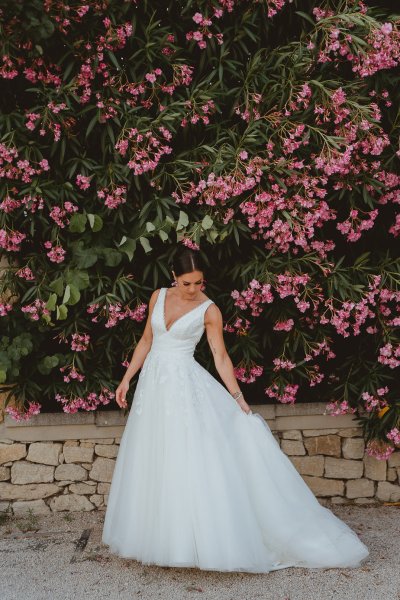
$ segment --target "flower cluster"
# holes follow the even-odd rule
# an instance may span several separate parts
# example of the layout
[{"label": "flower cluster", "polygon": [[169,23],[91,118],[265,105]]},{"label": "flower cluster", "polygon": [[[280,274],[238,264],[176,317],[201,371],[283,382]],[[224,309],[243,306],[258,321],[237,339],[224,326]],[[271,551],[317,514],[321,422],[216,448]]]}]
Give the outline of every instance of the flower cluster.
[{"label": "flower cluster", "polygon": [[180,240],[182,244],[183,245],[194,250],[198,250],[200,249],[199,245],[194,242],[191,238],[187,237],[184,237]]},{"label": "flower cluster", "polygon": [[391,456],[395,449],[395,447],[390,443],[376,438],[368,441],[366,445],[366,454],[375,458],[378,460],[387,460]]},{"label": "flower cluster", "polygon": [[85,375],[81,373],[72,365],[68,366],[70,367],[64,366],[59,369],[61,373],[65,372],[68,367],[69,371],[69,372],[63,376],[63,381],[67,383],[71,383],[71,380],[75,380],[79,382],[81,382],[85,380]]},{"label": "flower cluster", "polygon": [[367,213],[367,218],[362,219],[358,216],[360,211],[356,209],[351,209],[348,219],[343,222],[337,224],[337,229],[346,236],[347,241],[354,242],[358,241],[362,234],[361,232],[372,228],[375,220],[378,214],[378,209],[375,209]]},{"label": "flower cluster", "polygon": [[243,319],[238,317],[231,323],[227,322],[224,326],[224,331],[235,333],[238,336],[246,336],[251,325],[250,321],[247,319]]},{"label": "flower cluster", "polygon": [[[215,38],[218,44],[222,46],[223,40],[223,34],[219,32],[214,34],[210,31],[210,27],[213,23],[211,18],[203,16],[201,13],[198,12],[193,15],[193,21],[198,25],[198,29],[194,31],[190,31],[186,33],[186,39],[189,41],[194,40],[197,44],[200,49],[205,49],[207,46],[207,39]],[[218,18],[222,16],[222,10],[217,8],[214,12],[214,17]]]},{"label": "flower cluster", "polygon": [[48,249],[47,255],[51,262],[57,263],[61,263],[63,262],[65,258],[66,250],[63,249],[61,245],[57,244],[54,247],[52,242],[50,241],[45,241],[44,243],[44,247]]},{"label": "flower cluster", "polygon": [[33,303],[27,305],[21,306],[21,311],[29,316],[30,320],[35,321],[39,321],[41,317],[50,315],[50,311],[46,307],[46,302],[37,298]]},{"label": "flower cluster", "polygon": [[26,159],[20,158],[18,150],[12,146],[8,146],[4,143],[0,143],[0,178],[6,180],[20,181],[23,183],[31,183],[34,176],[35,177],[50,169],[47,159],[42,159],[37,163],[33,163]]},{"label": "flower cluster", "polygon": [[[333,25],[331,19],[328,27],[324,27],[325,41],[318,53],[318,62],[322,63],[331,62],[337,63],[344,60],[351,62],[353,72],[363,78],[370,76],[383,69],[388,69],[398,66],[400,61],[400,29],[389,22],[372,27],[366,38],[364,52],[357,52],[353,46],[353,35],[348,32],[349,21],[345,22],[339,17]],[[318,18],[320,22],[325,15],[318,9],[314,9],[314,13]],[[358,19],[362,20],[362,14],[366,12],[366,7],[360,2],[361,10]],[[350,27],[354,27],[358,21],[354,20]],[[309,47],[313,48],[313,41]]]},{"label": "flower cluster", "polygon": [[245,383],[251,383],[255,381],[257,377],[260,377],[263,373],[264,367],[260,365],[254,365],[249,368],[241,366],[236,366],[234,369],[235,376],[241,381]]},{"label": "flower cluster", "polygon": [[109,404],[111,400],[115,397],[115,393],[106,388],[102,388],[100,393],[91,392],[84,397],[80,396],[64,396],[61,394],[56,394],[55,397],[56,401],[61,403],[62,409],[65,413],[76,413],[80,409],[87,411],[94,411],[100,406]]},{"label": "flower cluster", "polygon": [[142,133],[135,128],[127,130],[127,137],[121,137],[115,146],[120,155],[124,157],[129,149],[130,159],[128,163],[128,167],[133,170],[134,175],[139,175],[155,169],[163,155],[172,153],[172,148],[163,141],[169,141],[172,137],[171,133],[165,126],[159,126],[156,131],[149,130]]},{"label": "flower cluster", "polygon": [[71,350],[72,350],[76,352],[85,351],[89,348],[88,347],[90,340],[90,335],[88,334],[82,334],[74,333],[73,335],[72,333]]},{"label": "flower cluster", "polygon": [[388,343],[381,348],[379,350],[378,362],[382,364],[386,365],[393,369],[400,366],[400,344],[394,346],[392,343]]},{"label": "flower cluster", "polygon": [[185,102],[185,106],[188,110],[188,114],[181,120],[181,126],[186,127],[189,123],[193,124],[197,124],[199,121],[206,125],[210,124],[210,116],[215,112],[216,108],[213,100],[208,100],[198,105],[193,101],[189,100]]},{"label": "flower cluster", "polygon": [[289,371],[295,368],[297,364],[287,359],[281,358],[276,358],[272,360],[274,365],[273,371],[277,371],[284,370]]},{"label": "flower cluster", "polygon": [[368,412],[378,412],[382,409],[389,405],[383,397],[389,391],[387,385],[383,388],[378,388],[376,391],[376,395],[373,395],[368,392],[362,392],[361,396],[365,404],[365,410]]},{"label": "flower cluster", "polygon": [[111,328],[116,326],[121,320],[128,319],[138,322],[142,322],[145,318],[147,307],[147,303],[141,303],[133,309],[127,307],[124,309],[120,303],[106,305],[99,311],[100,306],[98,303],[94,303],[87,308],[87,312],[90,314],[95,314],[97,310],[99,312],[90,320],[93,322],[98,323],[100,318],[104,316],[107,319],[105,325],[106,328]]},{"label": "flower cluster", "polygon": [[285,404],[287,403],[294,404],[296,400],[296,396],[299,386],[298,384],[294,384],[288,383],[284,386],[281,392],[279,385],[273,382],[271,385],[264,389],[268,397],[275,399],[279,402]]},{"label": "flower cluster", "polygon": [[10,311],[11,313],[12,308],[13,308],[11,304],[10,303],[6,303],[0,302],[0,317],[8,316],[7,315]]},{"label": "flower cluster", "polygon": [[42,196],[38,195],[29,195],[24,195],[21,199],[17,198],[14,198],[9,195],[6,196],[3,201],[0,205],[0,209],[1,209],[6,213],[11,213],[15,211],[19,208],[23,206],[26,212],[30,212],[32,214],[43,209],[44,205],[44,200]]},{"label": "flower cluster", "polygon": [[292,330],[294,325],[294,320],[290,318],[290,319],[285,320],[277,321],[273,327],[274,331],[285,331],[287,332]]},{"label": "flower cluster", "polygon": [[127,186],[122,185],[120,186],[114,186],[110,188],[112,189],[104,188],[100,189],[97,193],[97,195],[100,199],[104,201],[105,206],[110,209],[116,209],[122,204],[126,203]]},{"label": "flower cluster", "polygon": [[324,414],[327,414],[333,416],[338,416],[348,414],[353,414],[356,412],[356,408],[350,406],[348,400],[339,401],[335,400],[335,401],[330,402],[326,405]]},{"label": "flower cluster", "polygon": [[26,116],[27,121],[25,125],[27,129],[33,132],[39,124],[39,135],[43,137],[48,132],[52,133],[55,143],[61,139],[62,126],[65,131],[69,131],[74,126],[76,122],[75,118],[71,116],[68,117],[64,116],[57,119],[57,115],[68,108],[65,103],[56,104],[52,101],[47,104],[43,114],[27,111]]},{"label": "flower cluster", "polygon": [[20,407],[12,406],[7,406],[4,411],[13,419],[19,422],[26,421],[30,420],[32,416],[39,414],[42,406],[38,403],[29,401],[28,404],[29,405],[27,410],[21,409]]},{"label": "flower cluster", "polygon": [[15,274],[18,277],[27,281],[31,281],[36,279],[30,267],[26,266],[25,267],[18,269]]},{"label": "flower cluster", "polygon": [[78,206],[71,202],[67,201],[63,203],[63,207],[55,206],[52,207],[49,214],[50,218],[62,229],[66,227],[70,223],[69,215],[74,213],[79,210]]},{"label": "flower cluster", "polygon": [[20,245],[27,236],[23,233],[18,231],[8,231],[8,232],[4,229],[0,229],[0,247],[9,252],[16,252],[20,251]]},{"label": "flower cluster", "polygon": [[395,427],[388,432],[386,436],[390,441],[392,441],[395,446],[400,446],[400,432],[399,428]]},{"label": "flower cluster", "polygon": [[257,316],[261,314],[264,309],[263,305],[266,303],[271,304],[274,299],[271,289],[271,284],[267,283],[262,285],[259,281],[253,279],[249,284],[249,288],[240,292],[237,290],[231,291],[231,296],[234,300],[234,305],[243,310],[250,307],[252,316]]},{"label": "flower cluster", "polygon": [[[186,39],[196,41],[199,48],[204,50],[207,46],[207,40],[215,38],[218,44],[222,46],[223,40],[223,35],[221,32],[213,34],[210,28],[213,24],[213,19],[221,19],[224,13],[224,11],[231,12],[235,9],[235,5],[239,4],[242,0],[219,0],[213,8],[213,13],[212,18],[204,15],[200,12],[196,12],[192,17],[193,21],[197,24],[198,28],[192,32],[192,30],[186,33]],[[284,6],[288,0],[266,0],[267,15],[270,19],[279,12]]]},{"label": "flower cluster", "polygon": [[76,177],[76,184],[79,189],[83,191],[87,190],[90,186],[91,178],[90,176],[85,176],[79,173]]}]

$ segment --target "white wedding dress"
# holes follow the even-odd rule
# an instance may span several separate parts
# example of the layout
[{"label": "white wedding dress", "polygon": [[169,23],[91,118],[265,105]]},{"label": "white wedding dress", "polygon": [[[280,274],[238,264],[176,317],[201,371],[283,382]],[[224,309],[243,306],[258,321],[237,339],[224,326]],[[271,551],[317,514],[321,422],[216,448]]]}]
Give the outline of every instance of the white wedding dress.
[{"label": "white wedding dress", "polygon": [[223,385],[195,360],[193,352],[204,331],[204,313],[213,301],[209,299],[184,314],[166,330],[164,303],[167,288],[161,288],[152,315],[153,343],[140,371],[131,409],[123,434],[112,480],[102,537],[112,553],[148,564],[181,567],[195,567],[207,570],[263,573],[292,566],[307,567],[357,567],[369,554],[368,549],[351,528],[320,503],[280,447],[264,419],[257,413],[247,415]]}]

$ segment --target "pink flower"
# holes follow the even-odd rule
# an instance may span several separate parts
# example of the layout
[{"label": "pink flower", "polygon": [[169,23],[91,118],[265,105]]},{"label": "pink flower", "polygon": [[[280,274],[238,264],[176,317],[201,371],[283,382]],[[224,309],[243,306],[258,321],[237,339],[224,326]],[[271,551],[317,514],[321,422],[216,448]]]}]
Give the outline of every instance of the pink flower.
[{"label": "pink flower", "polygon": [[381,31],[386,35],[390,35],[392,33],[393,27],[391,23],[387,22],[388,23],[384,23],[381,27]]},{"label": "pink flower", "polygon": [[194,14],[192,18],[197,24],[201,24],[203,20],[203,17],[201,13],[198,12]]},{"label": "pink flower", "polygon": [[76,177],[76,183],[79,189],[84,190],[88,189],[90,187],[90,183],[91,177],[80,175],[82,174],[78,174]]}]

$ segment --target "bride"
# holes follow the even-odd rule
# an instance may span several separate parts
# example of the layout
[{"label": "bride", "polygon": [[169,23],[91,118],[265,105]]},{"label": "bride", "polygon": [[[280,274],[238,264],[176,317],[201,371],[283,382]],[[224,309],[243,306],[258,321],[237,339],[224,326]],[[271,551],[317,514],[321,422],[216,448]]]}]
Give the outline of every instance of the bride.
[{"label": "bride", "polygon": [[[204,269],[199,253],[188,248],[180,248],[172,264],[175,286],[155,290],[150,297],[148,318],[143,334],[134,351],[131,362],[116,392],[116,401],[121,408],[127,408],[127,394],[131,377],[141,368],[113,474],[102,537],[112,553],[148,564],[181,567],[195,567],[206,570],[264,573],[288,567],[358,567],[370,552],[351,528],[320,503],[280,447],[265,420],[257,413],[252,413],[239,388],[223,338],[223,319],[218,306],[202,292]],[[205,330],[218,374],[225,387],[196,361],[192,353]]]}]

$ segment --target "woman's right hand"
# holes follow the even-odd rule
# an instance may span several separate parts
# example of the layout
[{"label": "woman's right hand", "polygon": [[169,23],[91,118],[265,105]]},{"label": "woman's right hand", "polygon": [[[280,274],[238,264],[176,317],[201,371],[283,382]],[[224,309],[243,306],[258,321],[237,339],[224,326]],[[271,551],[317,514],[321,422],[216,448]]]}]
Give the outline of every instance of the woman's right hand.
[{"label": "woman's right hand", "polygon": [[122,380],[116,391],[116,394],[115,399],[120,408],[127,408],[127,406],[126,395],[129,389],[129,384],[124,380]]},{"label": "woman's right hand", "polygon": [[244,399],[242,396],[237,402],[242,410],[247,414],[252,414],[252,411],[250,407]]}]

